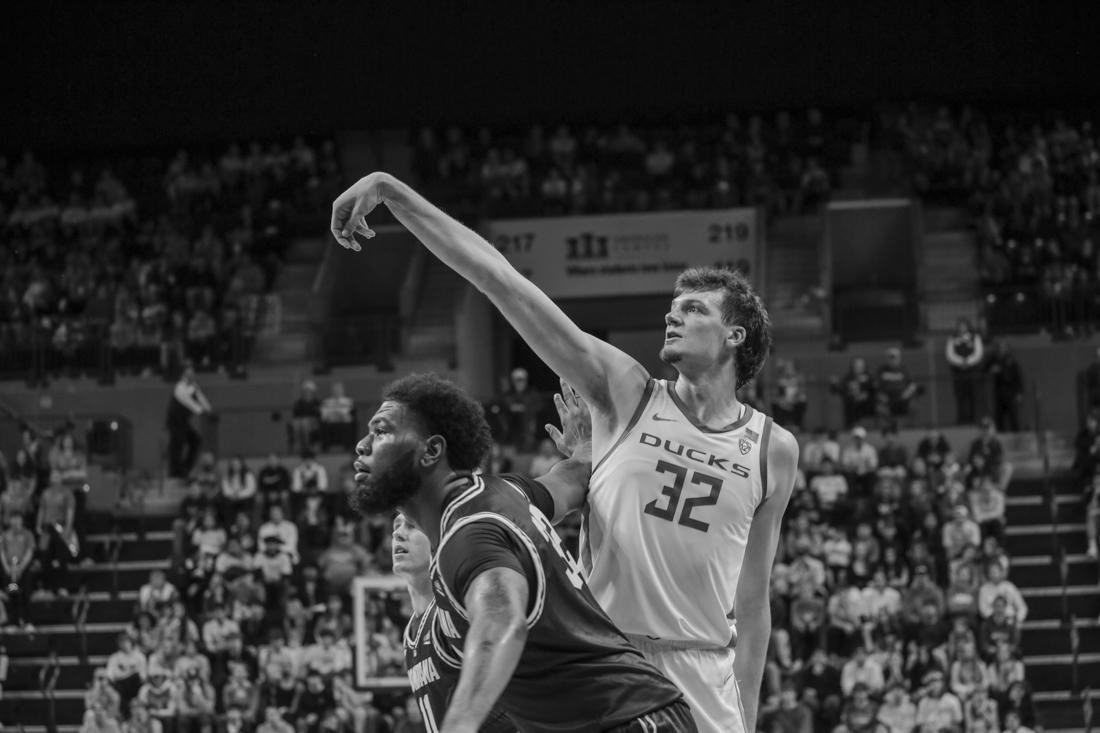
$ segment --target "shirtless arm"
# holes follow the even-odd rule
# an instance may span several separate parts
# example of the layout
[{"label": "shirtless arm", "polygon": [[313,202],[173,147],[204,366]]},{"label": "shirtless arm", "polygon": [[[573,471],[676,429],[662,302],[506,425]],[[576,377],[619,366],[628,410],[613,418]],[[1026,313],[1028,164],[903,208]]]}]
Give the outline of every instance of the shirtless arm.
[{"label": "shirtless arm", "polygon": [[566,316],[550,298],[515,269],[499,251],[477,233],[447,215],[407,185],[387,173],[375,172],[361,179],[337,198],[333,205],[331,228],[336,240],[347,249],[358,250],[362,248],[354,238],[356,227],[364,228],[364,217],[380,204],[385,204],[398,220],[438,258],[485,294],[542,360],[577,389],[587,400],[609,431],[613,431],[622,412],[628,414],[643,393],[648,376],[643,367],[623,352],[584,332]]},{"label": "shirtless arm", "polygon": [[776,425],[772,430],[767,459],[769,480],[766,488],[767,498],[753,518],[735,599],[735,616],[737,620],[737,651],[735,656],[734,669],[745,717],[745,731],[756,731],[757,710],[768,644],[771,635],[770,582],[772,567],[780,535],[780,525],[793,490],[798,460],[798,444],[790,432]]}]

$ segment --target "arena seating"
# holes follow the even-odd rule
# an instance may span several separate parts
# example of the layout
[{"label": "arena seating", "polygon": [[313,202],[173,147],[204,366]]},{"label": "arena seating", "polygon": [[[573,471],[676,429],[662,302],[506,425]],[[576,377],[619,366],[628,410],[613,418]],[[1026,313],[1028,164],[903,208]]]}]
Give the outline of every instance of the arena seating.
[{"label": "arena seating", "polygon": [[42,162],[29,150],[16,162],[0,161],[0,378],[31,375],[31,382],[54,376],[96,375],[104,371],[128,373],[172,373],[183,358],[192,359],[201,369],[236,368],[247,358],[248,347],[262,316],[263,295],[270,290],[290,236],[304,229],[313,234],[342,181],[332,142],[317,146],[298,138],[290,145],[251,143],[246,151],[235,145],[222,149],[101,155],[90,159],[59,159]]}]

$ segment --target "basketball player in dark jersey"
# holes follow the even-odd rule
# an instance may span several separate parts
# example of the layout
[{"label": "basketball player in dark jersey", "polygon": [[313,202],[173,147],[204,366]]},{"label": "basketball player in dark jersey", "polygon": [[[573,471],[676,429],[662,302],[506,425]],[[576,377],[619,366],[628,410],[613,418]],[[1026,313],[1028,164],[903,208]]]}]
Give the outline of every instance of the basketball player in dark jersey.
[{"label": "basketball player in dark jersey", "polygon": [[[587,479],[587,456],[558,464],[539,481],[473,474],[490,447],[489,429],[479,405],[453,384],[434,375],[411,375],[390,385],[356,452],[357,505],[364,514],[399,509],[425,534],[436,551],[429,570],[435,611],[431,626],[433,650],[460,672],[446,712],[433,710],[424,725],[434,733],[476,733],[496,705],[522,733],[588,732],[693,733],[697,730],[680,691],[641,656],[601,610],[585,584],[580,567],[565,550],[546,516],[554,511],[550,489],[560,482],[572,485]],[[425,668],[413,674],[421,684],[433,674]]]}]

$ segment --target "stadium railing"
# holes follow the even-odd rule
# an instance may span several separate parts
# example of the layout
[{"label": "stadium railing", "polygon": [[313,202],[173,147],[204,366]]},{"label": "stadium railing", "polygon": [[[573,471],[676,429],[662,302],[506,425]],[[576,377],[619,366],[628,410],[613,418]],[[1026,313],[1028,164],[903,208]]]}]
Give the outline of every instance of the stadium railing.
[{"label": "stadium railing", "polygon": [[1062,288],[1055,291],[1038,284],[1024,285],[991,285],[982,287],[983,299],[982,309],[985,321],[991,334],[1029,333],[1044,330],[1054,334],[1066,334],[1068,328],[1075,333],[1082,331],[1090,332],[1096,328],[1100,319],[1100,286],[1091,284]]},{"label": "stadium railing", "polygon": [[72,615],[75,629],[79,635],[80,641],[80,659],[81,663],[86,664],[89,658],[86,622],[91,603],[89,597],[86,585],[81,585],[73,604],[72,609]]}]

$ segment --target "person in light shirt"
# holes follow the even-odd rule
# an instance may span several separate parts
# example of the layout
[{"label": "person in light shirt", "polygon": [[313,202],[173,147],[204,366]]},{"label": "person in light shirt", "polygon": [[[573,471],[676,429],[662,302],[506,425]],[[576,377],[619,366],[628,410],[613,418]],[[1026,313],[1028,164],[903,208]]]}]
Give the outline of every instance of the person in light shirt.
[{"label": "person in light shirt", "polygon": [[927,672],[923,680],[923,687],[917,693],[919,700],[917,707],[917,724],[923,728],[927,727],[934,731],[959,730],[964,721],[962,706],[958,698],[946,688],[944,674],[939,669]]},{"label": "person in light shirt", "polygon": [[871,582],[862,591],[864,605],[871,618],[878,618],[880,613],[884,611],[891,617],[897,616],[901,608],[901,596],[899,592],[887,584],[886,571],[879,566],[872,574]]},{"label": "person in light shirt", "polygon": [[861,645],[856,647],[854,654],[844,665],[841,672],[841,688],[846,696],[851,695],[856,685],[861,684],[865,685],[870,693],[876,694],[885,687],[885,682],[882,668],[878,661],[868,654],[865,646]]},{"label": "person in light shirt", "polygon": [[848,497],[849,489],[847,479],[841,474],[836,473],[835,463],[827,457],[821,463],[821,472],[811,479],[809,488],[817,495],[824,516],[833,516]]},{"label": "person in light shirt", "polygon": [[1007,604],[1007,615],[1012,618],[1017,626],[1021,626],[1028,616],[1028,606],[1017,586],[1005,577],[1005,571],[1000,562],[992,561],[986,565],[986,582],[980,586],[978,600],[979,612],[984,619],[993,615],[994,600],[998,597],[1003,597]]},{"label": "person in light shirt", "polygon": [[296,525],[285,518],[283,508],[276,504],[269,507],[269,520],[260,526],[258,532],[258,538],[262,546],[268,536],[278,537],[281,542],[281,551],[287,554],[293,563],[297,564],[299,558],[298,549],[298,529]]}]

